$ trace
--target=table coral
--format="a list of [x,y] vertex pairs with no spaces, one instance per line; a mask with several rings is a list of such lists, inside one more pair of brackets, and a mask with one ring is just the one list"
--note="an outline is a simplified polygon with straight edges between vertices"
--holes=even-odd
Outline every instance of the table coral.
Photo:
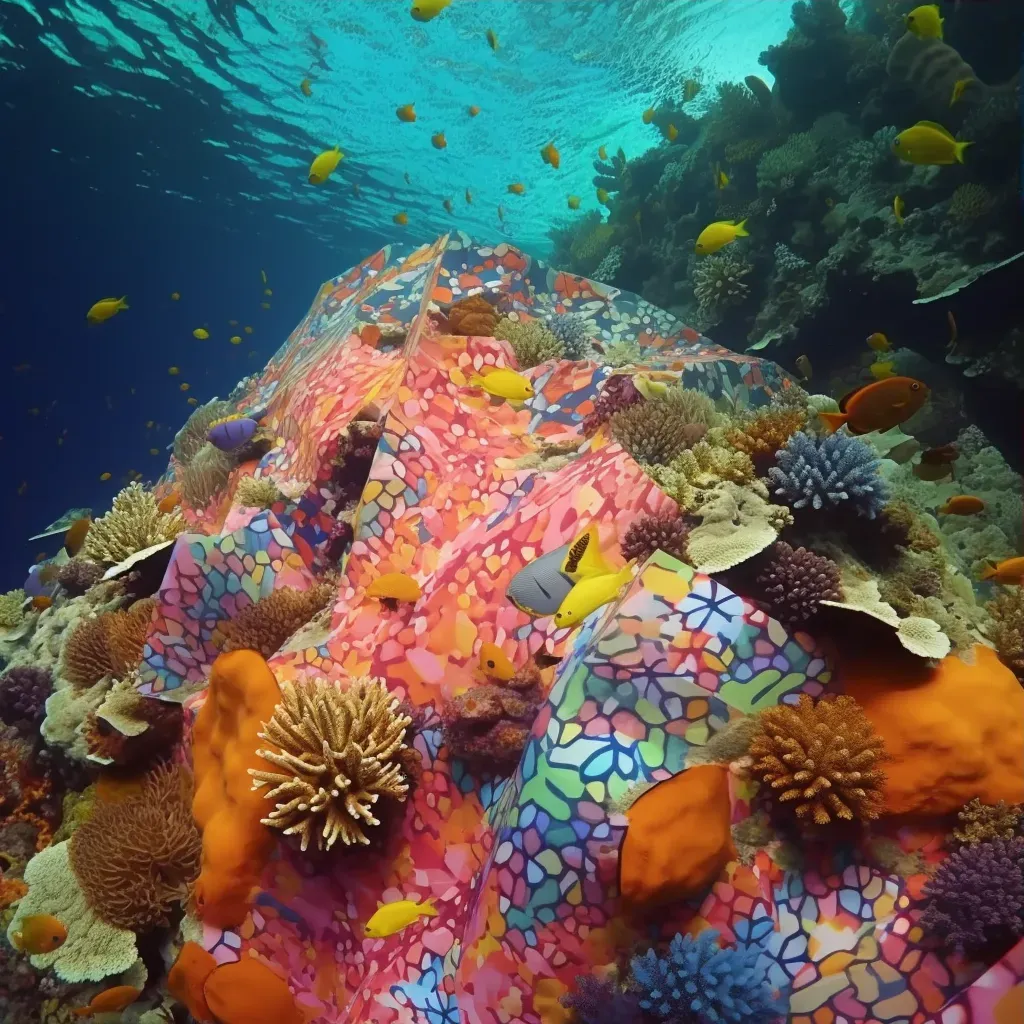
[[278,651],[293,633],[312,619],[334,596],[334,587],[328,583],[318,583],[302,591],[292,587],[279,587],[261,600],[247,606],[234,618],[218,623],[213,635],[213,642],[224,652],[247,649],[257,651],[267,659]]
[[249,769],[269,770],[271,766],[256,754],[262,723],[271,720],[281,696],[277,681],[263,658],[255,651],[241,650],[220,655],[212,666],[206,700],[196,717],[192,732],[192,747],[196,789],[192,812],[202,832],[202,869],[195,886],[195,904],[202,921],[218,927],[235,927],[243,921],[248,909],[248,900],[274,844],[274,834],[261,823],[265,810],[264,794],[253,790]]
[[856,702],[847,696],[816,702],[805,693],[796,706],[782,705],[761,711],[760,729],[751,742],[750,755],[754,762],[752,772],[771,788],[780,807],[788,809],[799,823],[809,826],[826,826],[836,819],[867,821],[878,817],[882,807],[882,788],[886,775],[878,766],[884,759],[884,744]]
[[282,685],[282,700],[258,736],[271,746],[258,748],[257,753],[278,771],[252,769],[253,789],[267,788],[263,795],[276,805],[262,824],[300,837],[300,848],[305,852],[315,832],[318,848],[329,850],[339,838],[344,845],[368,844],[367,827],[380,825],[373,808],[379,799],[403,801],[409,788],[401,758],[407,728],[413,719],[398,712],[399,701],[389,694],[382,680],[358,678],[339,686],[324,679]]
[[83,545],[82,556],[98,563],[115,564],[148,547],[173,539],[186,529],[185,521],[177,511],[164,513],[159,510],[156,496],[134,481],[114,497],[111,510],[92,523]]
[[629,823],[620,856],[620,889],[626,906],[639,909],[668,904],[676,900],[700,894],[715,880],[724,866],[735,854],[731,839],[727,768],[720,765],[700,765],[685,770],[648,790],[632,803],[627,812]]

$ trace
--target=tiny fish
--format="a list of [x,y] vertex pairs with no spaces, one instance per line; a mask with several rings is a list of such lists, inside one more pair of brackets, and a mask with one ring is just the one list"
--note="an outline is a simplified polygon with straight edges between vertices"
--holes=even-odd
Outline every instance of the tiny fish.
[[12,941],[16,948],[24,952],[35,955],[51,952],[59,948],[67,938],[67,930],[63,923],[54,916],[46,914],[37,914],[24,917],[19,924],[19,929],[12,933]]
[[397,213],[393,216],[393,222],[398,225],[404,226],[408,224],[408,216],[406,212],[402,211]]
[[801,355],[795,360],[795,365],[801,376],[804,381],[811,381],[813,374],[812,365],[807,355]]
[[956,320],[952,311],[947,311],[947,321],[950,328],[950,339],[947,345],[947,351],[951,352],[955,349],[958,339],[958,330]]
[[250,326],[245,326],[243,329],[245,333],[251,335],[253,332],[253,328]]
[[173,489],[157,503],[158,510],[162,513],[169,513],[174,511],[180,503],[180,498],[178,492]]
[[980,579],[984,581],[988,580],[1005,585],[1020,585],[1024,580],[1024,557],[1019,556],[1001,561],[996,564],[985,567],[980,574]]
[[299,88],[304,96],[308,97],[312,96],[311,81],[308,77],[301,80]]
[[901,196],[897,195],[894,199],[893,206],[894,215],[897,222],[901,227],[904,222],[904,201]]
[[402,900],[387,904],[381,904],[364,927],[364,935],[369,938],[383,938],[397,933],[422,916],[431,917],[438,917],[433,898],[420,903],[415,900]]
[[72,1011],[76,1016],[83,1017],[103,1013],[117,1013],[123,1010],[136,1001],[141,994],[142,990],[133,986],[122,985],[109,988],[94,996],[90,1003],[83,1007],[77,1008]]
[[271,304],[268,302],[261,302],[260,304],[261,308],[265,310],[269,310],[271,308]]
[[468,187],[465,191],[465,200],[467,204],[472,204],[473,200],[473,196],[471,191]]
[[885,352],[890,351],[891,347],[890,343],[886,335],[880,332],[874,332],[866,338],[867,345],[873,350],[877,352]]
[[505,217],[505,213],[504,208],[500,203],[497,208],[497,214],[500,222],[504,224]]
[[530,381],[523,375],[509,369],[493,369],[484,375],[476,374],[470,377],[469,386],[481,388],[492,396],[509,400],[523,400],[533,397],[535,393]]
[[524,184],[517,182],[507,185],[507,192],[517,195],[524,195],[526,190]]
[[159,449],[154,447],[149,449],[149,453],[152,455],[159,455]]
[[716,164],[714,171],[714,181],[716,189],[720,191],[728,187],[730,180],[727,174]]
[[261,268],[260,272],[262,284],[266,285],[268,280],[265,270]]
[[609,203],[610,195],[604,188],[598,187],[596,190],[596,197],[599,203],[607,206]]
[[949,498],[937,511],[944,514],[965,516],[976,515],[985,509],[985,503],[982,499],[969,495],[960,495]]
[[497,35],[493,30],[489,28],[486,33],[486,37],[488,44],[493,51],[497,51],[499,48],[499,43]]
[[230,343],[234,345],[238,345],[242,343],[242,340],[241,336],[235,335],[229,339]]
[[357,199],[360,195],[360,188],[358,183],[353,183],[353,194]]
[[605,161],[609,158],[607,152],[605,145],[601,145],[598,150],[598,156],[600,160]]
[[[193,407],[198,406],[198,400],[192,396],[187,399],[187,404]],[[248,354],[251,356],[255,354],[251,352]]]
[[423,594],[419,583],[412,577],[404,573],[393,572],[384,574],[378,577],[366,588],[366,597],[398,601],[416,602]]
[[653,107],[649,107],[642,113],[642,122],[645,124],[650,124],[654,119],[656,112]]
[[31,600],[31,608],[38,611],[43,611],[52,606],[52,598],[46,595],[36,595]]
[[443,132],[437,132],[431,138],[431,142],[435,149],[443,149],[447,147],[447,143],[446,138]]
[[669,142],[674,142],[679,133],[678,130],[674,124],[671,123],[667,125],[663,135],[668,139]]
[[111,472],[105,472],[99,475],[100,481],[105,482],[111,479]]
[[473,105],[468,108],[468,113],[470,117],[476,117],[480,113],[481,109],[479,106]]
[[442,204],[444,208],[449,214],[453,214],[453,204],[450,198],[444,199]]
[[192,333],[194,338],[198,340],[206,340],[210,337],[209,333],[206,329],[202,328],[196,328]]
[[570,210],[578,210],[580,206],[581,200],[579,196],[569,195],[567,198],[567,205]]
[[268,296],[268,297],[273,295],[272,289],[268,288],[264,288],[264,295]]
[[179,292],[176,291],[171,293],[170,297],[172,301],[179,301],[181,297]]
[[27,363],[19,363],[13,367],[13,372],[17,374],[23,373],[31,369],[31,364]]
[[410,103],[396,108],[396,115],[399,120],[406,123],[416,122],[417,116],[414,109],[414,104]]
[[586,577],[578,581],[562,602],[554,616],[554,622],[557,628],[568,628],[578,624],[594,611],[615,599],[623,588],[632,581],[634,561],[630,561],[618,572]]
[[557,170],[560,166],[560,153],[552,141],[540,150],[540,154],[544,162]]
[[188,382],[183,382],[179,385],[179,389],[184,392],[186,392],[191,388]]
[[510,659],[495,643],[482,643],[479,655],[479,669],[488,676],[504,681],[512,679],[515,674],[515,669]]
[[229,326],[233,327],[238,326],[238,321],[233,319],[228,321],[229,325]]
[[959,79],[953,85],[950,102],[950,106],[955,105],[961,99],[966,88],[975,80],[971,78],[965,78]]
[[682,91],[684,102],[688,102],[697,96],[701,90],[701,84],[696,80],[692,78],[684,80]]
[[308,174],[308,183],[315,185],[320,185],[327,181],[344,157],[344,153],[336,146],[331,149],[321,152],[311,163]]
[[92,323],[99,323],[110,319],[120,311],[130,309],[125,300],[126,296],[119,298],[105,298],[93,304],[87,312],[87,320]]

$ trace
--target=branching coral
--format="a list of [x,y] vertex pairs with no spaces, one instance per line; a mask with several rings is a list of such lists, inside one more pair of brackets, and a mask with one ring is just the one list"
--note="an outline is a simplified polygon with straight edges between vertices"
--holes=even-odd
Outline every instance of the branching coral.
[[563,1007],[571,1011],[577,1024],[643,1024],[643,1017],[638,998],[634,993],[623,990],[611,981],[602,981],[591,975],[581,975],[576,978],[576,990],[561,997],[560,1002]]
[[653,949],[631,961],[633,987],[640,993],[640,1007],[658,1021],[697,1021],[718,1024],[773,1024],[784,1012],[762,968],[757,967],[761,949],[755,945],[742,949],[720,948],[718,931],[708,929],[696,937],[678,934],[671,940],[667,954],[660,955]]
[[257,750],[257,754],[280,771],[250,770],[255,788],[269,787],[265,795],[276,807],[262,823],[300,837],[302,850],[306,850],[315,832],[319,849],[330,849],[339,838],[345,845],[369,844],[365,829],[380,824],[373,807],[382,796],[387,801],[403,801],[409,788],[401,757],[410,717],[399,712],[399,701],[389,695],[383,681],[360,677],[341,688],[326,680],[282,685],[282,700],[259,736],[271,746]]
[[239,479],[234,494],[234,500],[236,504],[246,507],[264,509],[269,508],[276,502],[282,500],[282,496],[277,486],[272,479],[266,477],[258,478],[250,476]]
[[452,304],[448,312],[448,324],[452,334],[465,336],[493,336],[498,317],[493,306],[480,295],[473,295]]
[[936,877],[925,886],[924,895],[927,902],[919,922],[923,929],[941,941],[946,948],[989,960],[999,956],[1024,935],[1024,836],[964,846],[940,865]]
[[841,507],[846,501],[860,515],[874,519],[888,498],[887,486],[878,474],[879,461],[870,445],[838,432],[820,439],[798,431],[778,454],[778,465],[770,469],[768,476],[774,488],[773,493],[794,509],[811,508],[817,510]]
[[712,401],[702,393],[680,387],[671,387],[663,394],[628,407],[614,414],[610,423],[612,435],[638,462],[655,465],[667,465],[682,452],[696,443],[718,419]]
[[76,558],[59,567],[56,571],[55,578],[66,594],[71,597],[80,596],[101,580],[104,571],[102,566],[85,559]]
[[818,153],[818,148],[811,133],[798,133],[790,136],[782,145],[763,154],[758,162],[757,169],[757,183],[759,189],[770,191],[780,190],[810,171],[813,167]]
[[254,604],[247,606],[236,618],[219,623],[213,632],[213,641],[222,651],[249,650],[259,651],[265,659],[277,652],[294,632],[313,618],[332,598],[335,589],[328,582],[314,585],[303,591],[290,587],[281,587]]
[[607,378],[594,402],[594,409],[582,420],[582,429],[585,436],[590,436],[616,413],[631,406],[642,402],[643,398],[628,374],[614,374]]
[[27,736],[35,736],[45,715],[45,702],[52,690],[52,678],[49,671],[33,666],[12,666],[0,678],[0,720]]
[[993,622],[991,638],[1002,661],[1020,677],[1024,677],[1024,588],[1020,587],[1005,588],[986,606]]
[[622,556],[627,561],[635,560],[642,565],[655,551],[661,550],[680,560],[686,561],[686,541],[689,531],[687,523],[680,515],[666,512],[656,514],[642,513],[632,521],[626,530],[620,545]]
[[22,606],[26,599],[26,594],[21,588],[0,594],[0,630],[13,629],[21,625],[24,618]]
[[575,314],[556,314],[548,320],[547,325],[552,334],[561,341],[565,358],[576,361],[586,359],[590,352],[591,335],[587,328],[588,322],[583,316]]
[[563,343],[540,320],[520,321],[503,318],[495,326],[493,336],[509,342],[514,352],[520,369],[528,369],[548,360],[561,358],[564,353]]
[[807,418],[807,410],[800,407],[773,406],[740,418],[737,423],[726,431],[725,438],[730,445],[757,461],[763,458],[774,459],[776,452],[784,446],[791,436],[804,428]]
[[179,766],[158,769],[150,774],[140,794],[117,803],[99,803],[92,816],[75,831],[69,843],[70,862],[90,906],[106,923],[140,933],[167,923],[172,907],[186,898],[189,886],[199,875],[201,840],[191,813],[192,777],[186,768]]
[[652,467],[651,476],[682,509],[695,513],[711,495],[716,487],[723,481],[745,484],[753,481],[755,474],[754,465],[745,453],[702,439],[689,449],[682,452],[666,467]]
[[726,252],[719,255],[710,256],[697,263],[693,275],[693,291],[698,303],[698,312],[710,322],[717,322],[728,308],[742,302],[750,290],[742,279],[754,269],[749,263],[735,255]]
[[160,511],[155,496],[136,482],[132,482],[114,498],[111,510],[92,523],[83,545],[82,554],[86,558],[99,563],[115,564],[148,547],[171,540],[186,529],[185,521],[177,511],[165,513]]
[[884,758],[883,742],[856,701],[846,696],[816,702],[804,693],[796,706],[781,705],[763,710],[759,719],[760,729],[751,742],[750,755],[754,761],[752,771],[775,792],[780,807],[788,808],[799,823],[811,826],[826,826],[835,818],[849,820],[870,820],[878,817],[883,805],[882,794],[886,774],[877,767]]
[[757,583],[762,587],[765,600],[775,617],[785,625],[792,627],[803,625],[817,614],[822,600],[839,600],[841,596],[839,568],[833,561],[800,547],[795,549],[785,542],[776,542],[770,553],[770,560],[757,578]]
[[1004,800],[992,805],[985,804],[976,797],[965,805],[958,813],[958,824],[949,835],[954,845],[972,845],[997,839],[1010,840],[1019,834],[1024,816],[1024,808],[1020,805],[1008,805]]

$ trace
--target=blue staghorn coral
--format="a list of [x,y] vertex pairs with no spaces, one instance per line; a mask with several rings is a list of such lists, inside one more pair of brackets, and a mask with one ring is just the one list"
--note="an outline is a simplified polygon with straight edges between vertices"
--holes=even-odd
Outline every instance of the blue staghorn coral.
[[887,486],[878,474],[879,461],[873,449],[863,442],[840,432],[818,439],[803,432],[795,433],[777,454],[778,465],[769,469],[769,480],[773,487],[773,493],[793,509],[811,508],[818,510],[837,507],[848,501],[856,513],[874,519],[889,498]]
[[587,322],[582,316],[574,314],[556,314],[547,321],[548,330],[562,341],[566,359],[581,360],[586,359],[590,351],[591,336],[587,329]]
[[769,1024],[784,1015],[785,1009],[768,982],[764,971],[756,967],[760,952],[755,945],[742,950],[718,947],[718,931],[706,930],[697,937],[676,935],[671,941],[667,955],[661,956],[653,949],[631,960],[633,985],[641,992],[640,1006],[657,1020],[677,1022],[681,1024]]

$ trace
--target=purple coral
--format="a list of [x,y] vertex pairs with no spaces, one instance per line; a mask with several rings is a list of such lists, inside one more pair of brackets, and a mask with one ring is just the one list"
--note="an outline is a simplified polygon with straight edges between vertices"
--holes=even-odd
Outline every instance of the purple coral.
[[0,679],[0,719],[7,724],[16,727],[19,732],[26,736],[35,735],[45,715],[45,702],[52,692],[52,678],[47,670],[32,666],[13,666]]
[[1024,935],[1024,836],[1010,839],[999,839],[964,847],[950,855],[923,890],[927,903],[920,919],[921,927],[942,941],[946,947],[989,960],[997,958]]
[[350,424],[346,433],[342,438],[335,457],[332,481],[343,504],[357,501],[361,495],[369,475],[372,464],[382,433],[382,426],[377,423],[355,421]]
[[582,420],[582,428],[584,435],[589,436],[596,432],[600,426],[611,418],[614,414],[643,401],[643,397],[634,385],[631,377],[625,374],[614,374],[605,381],[594,403],[594,409]]
[[623,991],[609,981],[601,981],[591,975],[579,975],[576,979],[576,991],[562,996],[560,1000],[562,1006],[573,1012],[576,1021],[580,1024],[642,1024],[644,1017],[640,1009],[638,997],[632,993]]
[[663,511],[655,514],[642,513],[631,522],[624,535],[620,545],[623,557],[628,561],[635,559],[642,564],[657,550],[661,550],[675,558],[686,561],[686,543],[689,532],[689,527],[684,519],[676,513]]
[[765,601],[774,616],[786,626],[798,626],[812,619],[817,614],[821,600],[839,600],[841,595],[839,568],[833,561],[800,547],[796,549],[784,542],[777,542],[771,549],[770,560],[756,580],[762,586]]
[[67,594],[73,597],[83,595],[93,586],[100,581],[104,573],[103,567],[84,559],[74,559],[61,566],[56,572],[56,580]]

